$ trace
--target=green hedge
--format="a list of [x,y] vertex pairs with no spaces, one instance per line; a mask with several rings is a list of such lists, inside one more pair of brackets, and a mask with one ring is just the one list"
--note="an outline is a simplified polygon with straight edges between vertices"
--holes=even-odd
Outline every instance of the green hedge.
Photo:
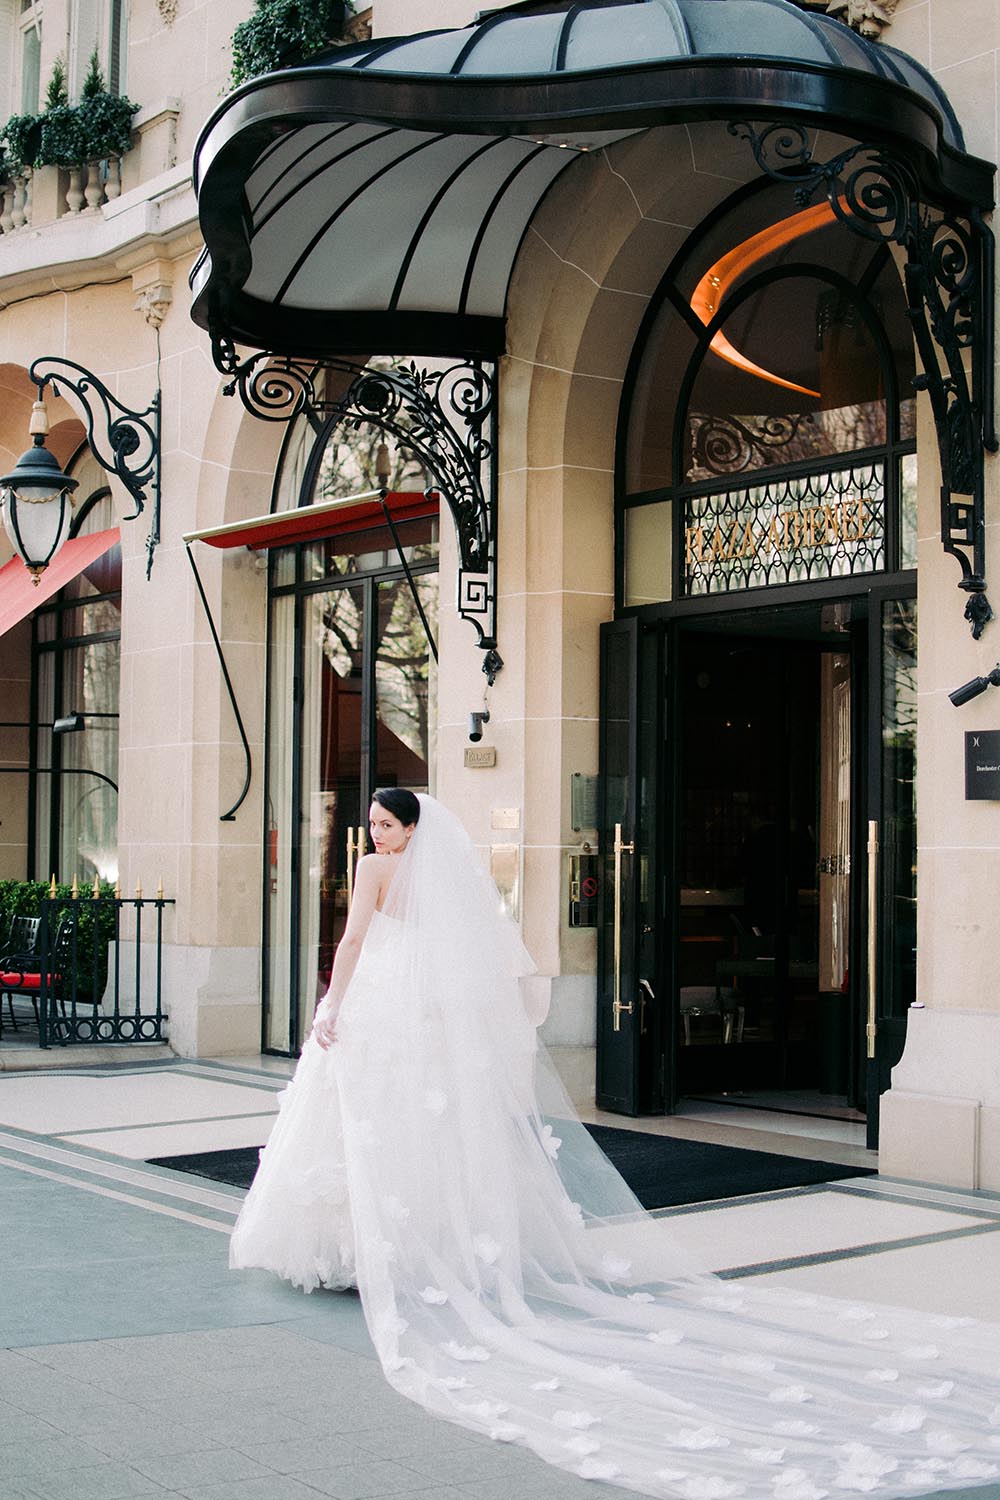
[[[57,883],[56,894],[59,904],[49,916],[51,936],[55,936],[55,928],[63,914],[75,906],[79,914],[77,933],[78,978],[78,994],[91,995],[94,976],[94,952],[97,945],[97,995],[103,995],[107,977],[108,944],[115,938],[116,906],[112,900],[93,902],[85,887],[77,902],[73,902],[71,885]],[[42,916],[44,901],[50,896],[50,886],[45,881],[0,881],[0,952],[6,949],[12,918],[16,916]],[[100,889],[101,897],[114,897],[115,889],[112,884],[102,882]]]

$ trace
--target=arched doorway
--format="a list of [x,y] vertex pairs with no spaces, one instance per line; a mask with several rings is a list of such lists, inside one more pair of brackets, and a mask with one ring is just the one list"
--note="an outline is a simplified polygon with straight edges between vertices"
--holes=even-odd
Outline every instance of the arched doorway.
[[[913,343],[899,273],[888,247],[851,234],[826,207],[789,214],[786,193],[772,184],[740,192],[690,238],[662,283],[634,354],[623,434],[618,520],[617,621],[604,631],[602,848],[606,849],[600,973],[598,1101],[628,1114],[670,1109],[684,1096],[869,1119],[873,1138],[879,1093],[902,1046],[905,1011],[914,994],[915,910],[914,762],[916,630],[916,459]],[[870,823],[881,832],[881,861],[868,853]]]

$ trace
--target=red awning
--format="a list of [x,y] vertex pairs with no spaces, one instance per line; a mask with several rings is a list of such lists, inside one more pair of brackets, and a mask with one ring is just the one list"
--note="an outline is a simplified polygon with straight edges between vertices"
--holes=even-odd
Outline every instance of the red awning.
[[[381,500],[361,496],[317,505],[311,505],[185,535],[185,542],[200,540],[221,549],[243,546],[257,550],[323,539],[333,536],[365,530],[385,524]],[[396,524],[438,515],[440,498],[437,492],[389,492],[386,496],[386,503],[393,520]]]
[[0,635],[4,634],[46,602],[120,541],[119,528],[111,528],[104,531],[68,539],[36,582],[20,558],[14,557],[0,569]]

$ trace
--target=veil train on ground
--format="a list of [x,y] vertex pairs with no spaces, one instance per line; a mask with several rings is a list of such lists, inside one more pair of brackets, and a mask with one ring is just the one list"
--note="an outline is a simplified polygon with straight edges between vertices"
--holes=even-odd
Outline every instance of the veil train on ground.
[[548,1462],[580,1476],[675,1500],[819,1500],[859,1492],[890,1498],[979,1486],[1000,1478],[1000,1326],[718,1278],[672,1241],[667,1224],[646,1212],[582,1125],[523,1007],[520,980],[532,967],[515,926],[499,910],[497,893],[461,824],[436,799],[421,796],[420,824],[395,873],[383,911],[375,914],[328,1052],[308,1041],[233,1236],[231,1264],[267,1268],[307,1289],[357,1284],[375,1348],[391,1385],[430,1411],[499,1441],[523,1444]]

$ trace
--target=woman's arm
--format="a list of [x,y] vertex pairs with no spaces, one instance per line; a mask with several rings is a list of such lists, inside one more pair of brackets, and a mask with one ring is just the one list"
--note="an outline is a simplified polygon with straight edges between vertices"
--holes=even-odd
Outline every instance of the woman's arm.
[[320,1046],[326,1049],[335,1038],[335,1021],[344,994],[354,972],[378,900],[381,878],[381,861],[377,854],[368,854],[358,862],[349,915],[344,933],[337,947],[328,992],[317,1008],[313,1032]]

